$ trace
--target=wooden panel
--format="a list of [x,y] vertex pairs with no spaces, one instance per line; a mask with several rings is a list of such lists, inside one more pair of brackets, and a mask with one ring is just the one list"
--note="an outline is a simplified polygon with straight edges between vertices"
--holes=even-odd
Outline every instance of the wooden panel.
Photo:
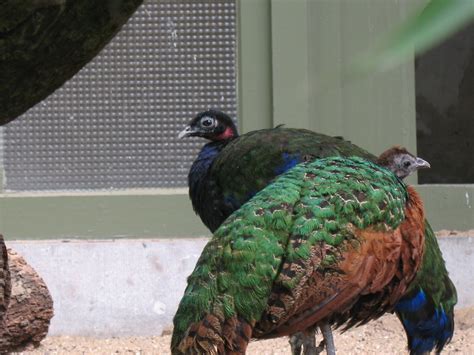
[[272,69],[271,46],[271,23],[270,0],[239,0],[238,5],[238,87],[239,93],[238,97],[239,103],[238,113],[240,130],[244,132],[265,128],[273,127],[272,96]]
[[414,77],[413,60],[385,73],[373,73],[366,77],[360,78],[354,77],[351,65],[355,57],[379,40],[380,36],[407,17],[414,4],[407,1],[390,1],[364,0],[352,1],[336,0],[334,1],[308,1],[308,8],[309,54],[310,110],[312,117],[310,128],[331,135],[341,135],[374,153],[379,153],[389,146],[396,144],[406,145],[411,151],[416,152]]
[[285,124],[291,127],[308,128],[310,124],[309,103],[311,99],[309,95],[308,68],[308,39],[307,12],[308,4],[306,0],[272,0],[272,44],[273,88],[273,121],[275,125]]

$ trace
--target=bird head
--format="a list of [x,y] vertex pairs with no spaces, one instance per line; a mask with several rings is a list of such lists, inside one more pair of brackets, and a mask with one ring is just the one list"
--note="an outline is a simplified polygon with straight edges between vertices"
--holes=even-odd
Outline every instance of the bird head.
[[403,179],[405,178],[419,169],[430,168],[430,164],[426,161],[421,158],[417,157],[410,153],[403,147],[396,146],[387,150],[381,154],[377,160],[378,164],[387,168],[397,175],[399,178]]
[[230,139],[238,136],[237,128],[231,118],[226,114],[217,110],[210,110],[200,113],[190,121],[188,125],[178,134],[178,138],[190,137],[195,136],[205,138],[209,140],[216,141]]

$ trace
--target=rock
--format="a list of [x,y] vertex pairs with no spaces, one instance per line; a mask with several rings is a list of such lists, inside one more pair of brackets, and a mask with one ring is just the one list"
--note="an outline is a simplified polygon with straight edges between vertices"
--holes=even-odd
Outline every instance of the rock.
[[11,277],[11,292],[10,301],[6,312],[4,315],[4,326],[0,331],[0,353],[27,350],[37,347],[46,336],[48,332],[50,321],[53,316],[53,301],[46,285],[42,279],[36,272],[19,254],[8,248],[8,261]]

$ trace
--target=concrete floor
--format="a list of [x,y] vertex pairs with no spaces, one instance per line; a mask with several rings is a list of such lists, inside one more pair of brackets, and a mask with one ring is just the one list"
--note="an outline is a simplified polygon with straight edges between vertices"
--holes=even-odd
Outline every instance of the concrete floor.
[[[186,277],[190,274],[207,240],[207,238],[194,239],[120,240],[92,241],[8,241],[8,246],[19,252],[39,273],[48,285],[55,303],[55,316],[51,322],[50,335],[72,335],[109,337],[118,336],[141,336],[158,335],[171,326],[173,316],[184,290]],[[459,298],[458,308],[474,306],[474,279],[472,275],[474,271],[474,237],[468,236],[440,238],[440,245],[452,278],[457,287]]]

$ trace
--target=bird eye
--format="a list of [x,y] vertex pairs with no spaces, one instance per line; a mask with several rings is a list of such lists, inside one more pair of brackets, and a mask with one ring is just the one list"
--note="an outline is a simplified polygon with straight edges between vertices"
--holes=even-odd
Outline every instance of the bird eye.
[[407,162],[404,162],[403,166],[406,168],[408,168],[411,164],[411,162],[409,161],[405,161]]
[[213,118],[209,117],[203,117],[201,120],[201,125],[205,127],[212,127],[214,124],[215,120]]

